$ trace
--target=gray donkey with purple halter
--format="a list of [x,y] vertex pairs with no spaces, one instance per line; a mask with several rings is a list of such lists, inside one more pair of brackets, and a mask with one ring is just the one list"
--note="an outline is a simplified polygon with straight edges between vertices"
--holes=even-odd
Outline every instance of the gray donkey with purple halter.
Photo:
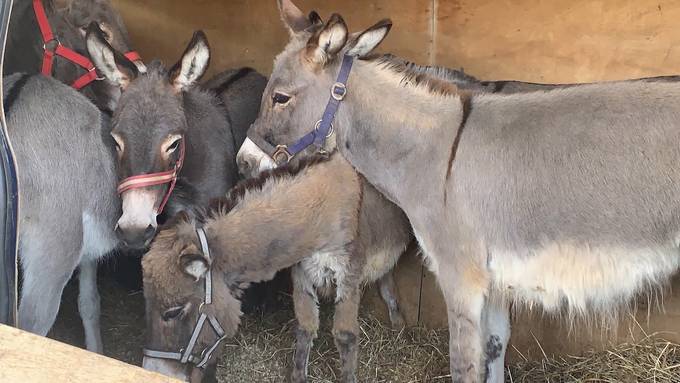
[[[680,124],[680,86],[677,82],[641,81],[595,84],[520,94],[473,94],[429,76],[419,76],[401,63],[370,54],[388,33],[392,23],[385,20],[351,37],[342,18],[336,14],[324,26],[298,30],[282,54],[278,56],[267,90],[270,96],[283,92],[295,101],[284,105],[266,105],[254,126],[269,125],[280,130],[299,125],[313,128],[339,73],[353,61],[344,101],[334,117],[334,138],[340,151],[371,183],[404,210],[444,294],[449,319],[451,376],[454,382],[503,381],[503,358],[510,332],[508,304],[538,304],[548,311],[564,312],[568,320],[593,315],[615,321],[633,297],[666,283],[680,266],[680,209],[678,191],[680,184]],[[296,19],[290,26],[305,24]]]

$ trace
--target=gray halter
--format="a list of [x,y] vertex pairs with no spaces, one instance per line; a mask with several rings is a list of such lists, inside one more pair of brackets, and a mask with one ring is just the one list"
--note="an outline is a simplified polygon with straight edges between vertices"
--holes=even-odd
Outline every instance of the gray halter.
[[[177,352],[157,351],[144,348],[142,355],[153,358],[176,360],[183,364],[193,363],[197,368],[204,368],[219,345],[226,337],[225,333],[218,321],[212,314],[206,314],[204,308],[212,304],[212,267],[210,267],[205,277],[205,299],[199,307],[200,314],[186,348],[181,349]],[[204,349],[199,356],[192,355],[192,353],[206,320],[209,322],[217,337],[213,345]],[[202,251],[206,258],[210,260],[210,254],[205,232],[203,228],[197,228],[196,231],[201,245]]]

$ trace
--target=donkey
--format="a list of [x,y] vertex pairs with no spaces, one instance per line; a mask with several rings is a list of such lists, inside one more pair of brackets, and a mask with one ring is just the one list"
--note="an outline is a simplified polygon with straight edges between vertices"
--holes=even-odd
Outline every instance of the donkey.
[[53,324],[57,314],[63,289],[76,267],[80,267],[78,308],[84,325],[87,350],[102,353],[99,319],[100,305],[96,282],[97,261],[118,245],[113,229],[120,212],[120,201],[116,194],[115,149],[100,111],[81,94],[52,78],[16,74],[6,77],[3,83],[3,97],[9,135],[14,149],[19,170],[20,227],[19,238],[19,256],[23,277],[19,310],[19,328],[45,336]]
[[[85,63],[88,69],[73,62],[73,55],[81,57],[76,59],[88,61],[85,43],[85,34],[87,26],[92,22],[96,22],[105,33],[107,41],[119,51],[127,52],[141,71],[145,70],[144,65],[135,52],[130,52],[130,44],[127,31],[121,17],[112,7],[109,0],[45,0],[39,1],[19,0],[14,2],[7,43],[7,53],[4,64],[4,73],[9,74],[17,72],[34,73],[41,73],[45,52],[53,52],[61,45],[59,53],[62,49],[74,51],[69,60],[57,54],[53,60],[53,67],[50,74],[61,81],[77,87],[102,110],[112,111],[121,92],[118,86],[94,75],[94,69],[90,63]],[[45,42],[34,11],[34,6],[44,10],[49,28],[54,36],[54,40]]]
[[232,131],[232,135],[234,142],[234,148],[240,148],[246,138],[247,131],[254,120],[256,119],[259,112],[259,103],[267,83],[267,78],[254,69],[247,67],[242,68],[227,70],[217,74],[201,85],[202,88],[210,91],[216,93],[221,101],[226,112],[226,116]]
[[[387,307],[390,320],[393,328],[402,328],[405,323],[399,308],[397,291],[393,274],[393,267],[399,258],[413,238],[408,220],[398,207],[389,201],[361,178],[363,198],[362,207],[360,214],[359,236],[364,242],[363,250],[368,258],[389,266],[384,268],[385,272],[379,275],[375,275],[373,279],[377,279],[380,294]],[[266,156],[257,155],[262,152],[249,137],[241,147],[237,156],[237,163],[242,174],[249,175],[254,175],[264,170],[275,168],[276,164]],[[266,140],[273,140],[288,136],[295,137],[302,132],[294,126],[282,131],[269,131],[264,125],[256,129],[251,127],[247,135],[258,142],[263,141],[255,137],[262,137]],[[278,95],[272,98],[272,93],[265,91],[260,108],[268,108],[273,103],[286,103],[285,95]],[[359,190],[345,189],[341,182],[330,179],[329,182],[348,193],[353,192],[358,194]],[[313,11],[308,19],[308,23],[321,23],[321,18]],[[312,340],[299,336],[298,349],[304,348]],[[309,150],[294,158],[293,163],[313,153]],[[304,380],[307,369],[300,369],[297,375],[300,381]],[[329,152],[336,150],[330,142],[325,149]],[[296,8],[295,10],[301,15],[303,14]],[[315,331],[310,334],[315,336]],[[266,134],[260,134],[266,130]],[[296,366],[300,364],[296,361]]]
[[[196,231],[196,223],[180,218],[159,233],[147,254],[143,257],[144,287],[147,310],[147,346],[145,350],[144,367],[177,377],[199,379],[203,367],[224,338],[235,335],[240,319],[240,290],[249,283],[271,279],[279,269],[293,267],[295,313],[298,323],[296,347],[292,381],[305,381],[309,352],[319,326],[318,295],[334,292],[335,310],[333,332],[341,361],[343,382],[354,382],[357,359],[358,313],[361,286],[376,279],[393,267],[396,257],[387,261],[381,254],[370,254],[362,250],[372,241],[360,235],[360,213],[366,200],[362,198],[360,177],[339,154],[329,156],[315,156],[243,182],[210,209],[201,227],[206,239],[202,246]],[[205,312],[217,337],[200,328],[204,319],[199,318]],[[206,277],[213,303],[204,300]],[[197,340],[190,335],[202,332]]]
[[225,112],[214,94],[200,89],[195,85],[209,66],[210,51],[204,32],[196,32],[179,61],[168,71],[158,60],[151,63],[146,73],[140,73],[136,66],[110,45],[97,25],[91,23],[87,36],[88,51],[99,71],[110,81],[117,84],[123,90],[118,105],[113,114],[111,135],[116,143],[123,213],[117,223],[116,230],[123,242],[130,247],[143,248],[148,245],[156,231],[158,215],[163,211],[169,217],[180,211],[195,212],[198,207],[207,205],[211,199],[224,195],[237,181],[234,143]]
[[[276,61],[265,98],[288,93],[292,102],[281,105],[264,104],[254,130],[265,124],[282,131],[293,126],[314,126],[330,89],[344,98],[334,118],[334,138],[343,156],[376,187],[404,210],[443,292],[449,316],[451,376],[454,382],[503,381],[503,359],[510,330],[507,306],[511,303],[540,305],[549,311],[561,311],[570,319],[589,314],[615,319],[633,296],[665,283],[679,267],[678,244],[680,225],[677,190],[680,185],[678,130],[680,84],[674,81],[641,81],[583,85],[549,91],[518,94],[474,94],[427,76],[418,77],[400,63],[370,54],[392,28],[388,19],[350,37],[343,19],[336,13],[324,26],[311,26],[299,17],[288,22],[298,30]],[[349,72],[346,91],[337,93],[336,75]]]

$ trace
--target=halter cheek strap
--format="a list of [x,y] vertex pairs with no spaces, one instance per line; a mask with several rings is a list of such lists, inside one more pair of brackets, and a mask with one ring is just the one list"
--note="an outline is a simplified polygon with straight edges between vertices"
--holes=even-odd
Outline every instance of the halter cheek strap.
[[117,188],[118,195],[120,195],[129,190],[170,183],[170,184],[157,211],[157,214],[161,214],[176,184],[176,182],[183,165],[185,154],[185,147],[184,138],[181,138],[179,145],[179,156],[172,169],[162,172],[142,174],[133,176],[126,178],[120,182]]
[[[51,76],[55,54],[86,70],[87,72],[75,80],[70,86],[78,90],[96,80],[103,79],[97,75],[96,69],[90,59],[62,45],[60,41],[55,37],[50,26],[44,7],[41,0],[33,0],[33,7],[35,15],[43,40],[43,50],[44,50],[41,73],[46,76]],[[125,57],[131,61],[140,61],[142,57],[135,51],[131,51],[124,54]],[[55,45],[53,49],[48,49],[48,44],[53,42]]]
[[[143,349],[143,355],[149,357],[154,358],[175,360],[183,364],[193,363],[197,368],[204,368],[219,345],[227,337],[224,330],[217,319],[211,314],[207,314],[204,309],[212,304],[212,267],[210,267],[205,277],[205,295],[204,300],[199,309],[200,315],[195,325],[186,347],[176,352],[172,352]],[[199,356],[192,355],[199,336],[207,320],[217,337],[212,345],[202,350]],[[205,232],[203,228],[197,228],[196,230],[203,254],[209,261],[210,257],[209,248]]]
[[[308,147],[313,144],[318,148],[322,148],[327,138],[333,134],[333,121],[341,102],[343,101],[347,93],[347,84],[354,60],[354,56],[344,55],[336,81],[331,88],[330,97],[321,119],[315,125],[314,129],[290,145],[277,145],[273,152],[269,151],[271,158],[278,164],[289,162],[294,156]],[[259,139],[252,142],[258,143]]]

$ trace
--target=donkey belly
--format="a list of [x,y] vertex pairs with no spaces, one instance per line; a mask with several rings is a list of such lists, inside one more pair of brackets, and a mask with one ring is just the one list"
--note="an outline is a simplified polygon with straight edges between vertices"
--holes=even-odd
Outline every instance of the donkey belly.
[[547,311],[566,307],[571,314],[583,314],[587,312],[609,313],[618,306],[626,303],[637,294],[648,292],[666,282],[676,271],[680,265],[680,257],[676,246],[663,246],[643,248],[607,247],[599,247],[566,243],[554,243],[522,252],[491,249],[488,267],[491,277],[493,293],[514,302],[542,305]]
[[362,273],[362,281],[368,283],[376,281],[393,268],[411,240],[410,225],[404,213],[396,205],[389,201],[372,186],[363,180],[363,195],[359,226],[359,236],[366,258]]

